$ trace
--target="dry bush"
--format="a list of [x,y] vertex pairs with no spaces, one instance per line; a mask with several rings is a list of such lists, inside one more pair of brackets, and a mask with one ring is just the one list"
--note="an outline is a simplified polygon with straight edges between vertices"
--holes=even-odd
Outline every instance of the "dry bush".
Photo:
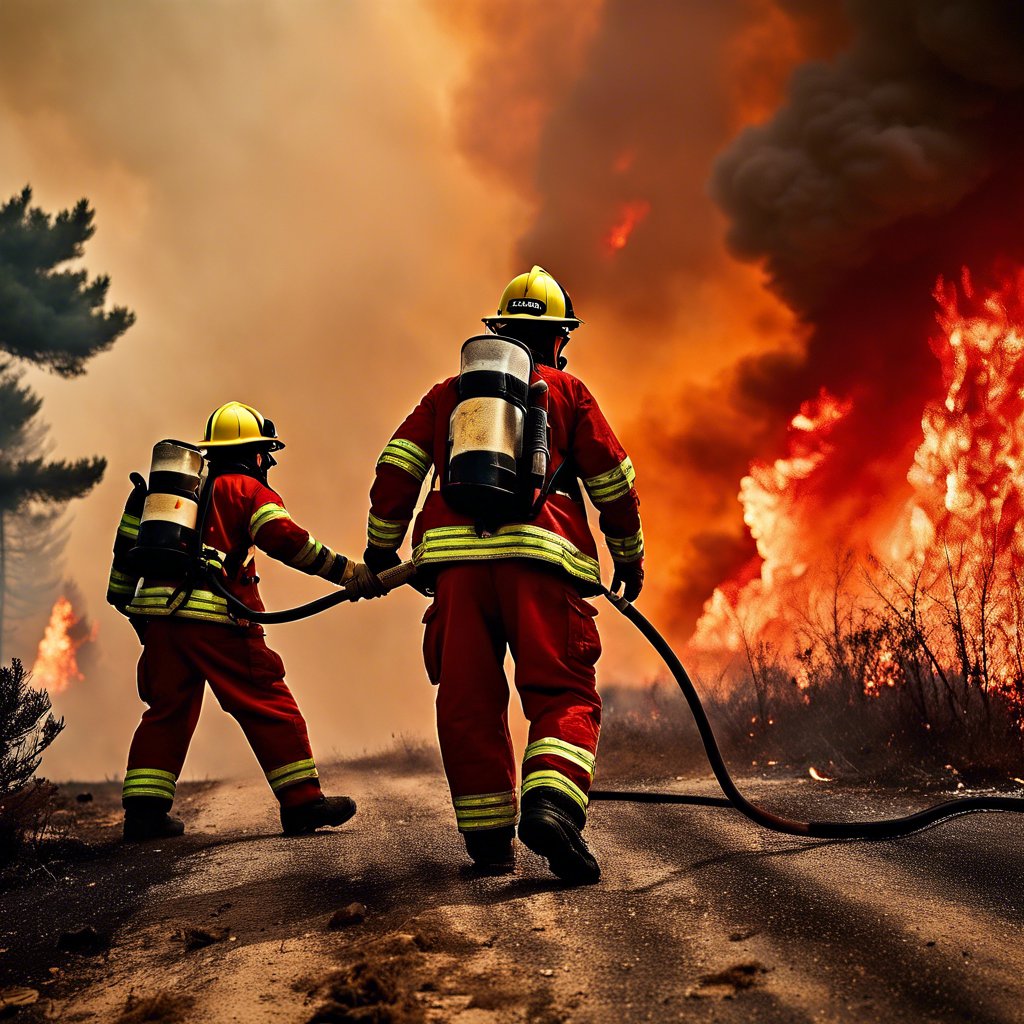
[[20,661],[14,658],[10,666],[0,666],[0,866],[10,863],[25,845],[37,842],[46,826],[56,788],[42,780],[32,779],[45,750],[63,730],[63,720],[54,720],[48,693],[29,686],[29,677]]
[[[791,650],[785,651],[743,629],[743,656],[717,678],[697,684],[723,754],[733,767],[762,769],[769,761],[803,770],[812,764],[840,777],[891,781],[926,776],[948,779],[951,764],[967,779],[979,782],[1021,775],[1024,748],[1024,601],[1018,573],[1008,560],[996,557],[994,543],[938,547],[935,556],[907,577],[875,562],[855,576],[850,559],[839,559],[829,587],[805,610]],[[703,764],[700,744],[684,700],[672,680],[642,689],[612,687],[604,690],[607,713],[599,761],[602,774],[660,778]]]

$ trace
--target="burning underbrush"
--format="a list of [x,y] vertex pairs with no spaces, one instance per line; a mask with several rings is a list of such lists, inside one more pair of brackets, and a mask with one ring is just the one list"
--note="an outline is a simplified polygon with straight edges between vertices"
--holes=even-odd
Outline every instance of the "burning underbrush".
[[[903,577],[875,562],[856,572],[847,558],[835,573],[830,598],[802,612],[788,648],[740,630],[740,655],[695,679],[723,753],[733,769],[740,773],[782,769],[843,781],[975,783],[1008,782],[1024,775],[1024,667],[1019,630],[999,628],[997,609],[1022,608],[1019,580],[1014,573],[1000,571],[991,544],[981,550],[947,547],[943,570]],[[670,679],[642,689],[613,686],[605,689],[606,723],[599,762],[603,778],[659,778],[706,769],[706,760],[686,703]]]

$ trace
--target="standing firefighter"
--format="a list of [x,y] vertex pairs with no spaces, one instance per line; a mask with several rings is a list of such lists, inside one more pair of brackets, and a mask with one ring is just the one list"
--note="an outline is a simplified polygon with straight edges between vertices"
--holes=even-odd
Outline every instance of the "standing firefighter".
[[[107,599],[130,618],[145,646],[138,667],[139,694],[148,705],[134,734],[123,784],[124,836],[128,841],[182,835],[184,823],[169,814],[179,776],[200,712],[207,681],[223,708],[238,721],[278,799],[283,832],[290,836],[344,823],[356,812],[350,797],[323,797],[304,720],[286,683],[282,659],[266,645],[262,626],[232,617],[225,601],[205,582],[168,566],[155,571],[144,566],[159,564],[140,536],[151,519],[157,530],[196,534],[182,525],[191,485],[187,474],[158,467],[155,454],[150,497],[137,474],[117,533]],[[384,590],[366,567],[330,550],[292,520],[280,496],[267,485],[267,471],[276,463],[271,453],[284,447],[271,422],[250,406],[230,401],[210,415],[201,444],[208,461],[207,489],[212,487],[202,528],[201,545],[223,564],[223,585],[249,608],[263,611],[254,559],[256,548],[299,570],[354,588],[359,597],[379,596]],[[164,442],[172,449],[201,463],[198,449]],[[171,494],[157,493],[157,476]]]
[[492,333],[469,340],[463,348],[461,374],[434,386],[398,429],[378,460],[372,491],[365,562],[376,573],[395,564],[424,480],[432,470],[441,487],[430,492],[413,529],[414,561],[435,597],[425,616],[424,655],[428,677],[436,685],[439,741],[459,827],[472,860],[483,870],[501,871],[513,868],[517,799],[515,766],[507,719],[509,691],[502,664],[508,646],[515,662],[515,681],[530,728],[524,759],[519,839],[547,859],[554,874],[571,883],[596,883],[601,869],[582,838],[602,711],[593,669],[601,651],[593,606],[582,598],[599,591],[598,551],[588,525],[578,477],[600,513],[600,524],[615,563],[614,589],[634,601],[643,585],[643,541],[632,465],[586,386],[563,370],[562,350],[579,323],[567,294],[545,270],[535,266],[506,287],[496,316],[483,318]]

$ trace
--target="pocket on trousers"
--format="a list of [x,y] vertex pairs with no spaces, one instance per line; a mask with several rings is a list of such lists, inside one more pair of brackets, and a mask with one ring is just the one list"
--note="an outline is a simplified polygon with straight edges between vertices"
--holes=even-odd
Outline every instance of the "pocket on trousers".
[[573,660],[588,666],[594,666],[601,653],[600,637],[594,620],[598,613],[595,607],[577,595],[568,594],[568,637],[567,654]]
[[285,673],[285,669],[283,661],[279,655],[268,647],[262,638],[253,638],[248,640],[250,677],[253,683],[266,686],[283,680]]
[[437,616],[436,600],[427,608],[422,620],[424,626],[423,651],[424,664],[430,684],[436,685],[440,682],[443,644],[441,625]]

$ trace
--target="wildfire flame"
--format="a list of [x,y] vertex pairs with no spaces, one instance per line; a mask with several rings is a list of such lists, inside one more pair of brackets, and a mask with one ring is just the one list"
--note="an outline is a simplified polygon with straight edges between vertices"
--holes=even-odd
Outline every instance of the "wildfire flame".
[[628,243],[634,230],[646,217],[650,211],[650,203],[646,200],[641,199],[627,202],[621,208],[618,220],[609,231],[605,239],[607,247],[613,252],[623,249]]
[[[987,684],[1021,697],[1020,636],[1024,626],[1024,594],[1019,583],[1024,565],[1024,269],[1006,275],[994,285],[978,286],[966,269],[958,281],[938,280],[935,289],[938,328],[929,343],[942,369],[941,383],[922,409],[922,437],[906,473],[911,498],[880,506],[869,516],[845,523],[851,556],[861,565],[876,560],[897,579],[921,581],[939,595],[953,596],[945,605],[979,626],[966,634],[987,631],[985,652],[952,654],[968,675],[984,670]],[[744,641],[767,638],[789,651],[814,602],[825,596],[810,579],[809,567],[825,565],[836,556],[820,538],[821,516],[842,517],[843,493],[822,493],[821,479],[835,448],[834,432],[854,408],[853,400],[821,392],[817,399],[805,403],[791,421],[786,455],[772,462],[755,463],[740,485],[739,499],[760,560],[759,571],[721,584],[706,604],[692,642],[698,651],[722,654],[742,650]],[[898,653],[879,641],[864,672],[868,696],[902,683]],[[921,611],[939,623],[943,605],[937,598]],[[873,593],[864,587],[858,597],[870,601]]]
[[831,778],[820,774],[814,766],[809,767],[809,776],[816,781],[823,782],[828,782],[835,781]]
[[77,651],[86,642],[95,638],[95,630],[83,629],[83,621],[75,612],[69,599],[61,595],[54,603],[49,621],[38,647],[37,655],[32,670],[33,681],[53,693],[59,693],[67,689],[72,683],[83,679],[77,660]]

